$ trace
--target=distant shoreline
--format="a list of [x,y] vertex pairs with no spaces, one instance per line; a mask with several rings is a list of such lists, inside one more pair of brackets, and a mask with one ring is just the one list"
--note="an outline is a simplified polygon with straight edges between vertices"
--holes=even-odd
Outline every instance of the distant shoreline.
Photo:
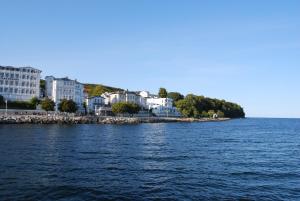
[[100,116],[102,117],[94,116],[76,116],[54,115],[10,115],[6,116],[4,115],[0,115],[0,124],[128,124],[151,123],[155,123],[190,122],[213,122],[226,121],[231,119],[229,118],[219,118],[215,119],[209,118],[203,118],[199,119],[191,118],[183,118],[161,117],[106,117]]

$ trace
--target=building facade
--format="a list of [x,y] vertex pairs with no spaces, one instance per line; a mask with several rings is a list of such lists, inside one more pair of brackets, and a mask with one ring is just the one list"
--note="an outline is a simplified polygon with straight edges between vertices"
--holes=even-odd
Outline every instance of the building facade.
[[168,107],[160,105],[153,105],[151,106],[150,107],[150,108],[153,114],[155,114],[155,116],[162,117],[180,117],[181,115],[178,111],[176,107]]
[[56,103],[56,111],[58,107],[58,105],[63,99],[72,100],[76,103],[78,108],[81,109],[83,108],[84,98],[84,85],[76,80],[72,80],[66,77],[67,78],[56,78],[52,76],[48,76],[45,78],[46,84],[46,96],[51,99]]
[[110,93],[106,92],[107,93],[102,94],[102,96],[105,100],[105,104],[108,105],[112,105],[116,103],[123,102],[135,103],[141,106],[143,106],[143,100],[144,100],[141,96],[134,92],[124,91],[117,91],[119,92],[114,92]]
[[149,97],[151,98],[146,98],[146,102],[148,109],[152,111],[152,113],[156,115],[156,116],[167,117],[179,117],[181,116],[176,107],[173,107],[173,99],[169,98],[163,98],[153,97]]
[[152,113],[156,115],[156,116],[165,117],[180,117],[181,115],[178,111],[176,107],[173,107],[173,99],[169,98],[160,98],[156,95],[150,94],[150,93],[146,91],[143,91],[139,92],[140,96],[144,98],[145,104],[146,105],[145,108],[152,111]]
[[43,71],[30,67],[18,67],[4,66],[0,66],[0,95],[2,95],[5,99],[13,101],[28,101],[34,97],[40,98],[40,84],[41,72]]
[[169,98],[164,98],[152,97],[148,97],[150,98],[146,98],[146,103],[148,107],[152,107],[153,106],[158,105],[170,108],[173,107],[173,99]]
[[89,97],[85,98],[86,108],[88,113],[95,113],[96,109],[100,107],[105,105],[105,99],[101,96],[92,96],[94,97]]

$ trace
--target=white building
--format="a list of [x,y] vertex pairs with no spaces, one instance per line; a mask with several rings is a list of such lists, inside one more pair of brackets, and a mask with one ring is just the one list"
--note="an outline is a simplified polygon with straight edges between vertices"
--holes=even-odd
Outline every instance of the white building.
[[138,93],[140,94],[140,96],[144,98],[145,102],[145,108],[146,108],[153,111],[151,112],[153,113],[157,116],[177,117],[181,116],[176,107],[173,107],[173,99],[169,98],[160,98],[156,95],[153,95],[146,91],[142,91]]
[[173,99],[169,98],[164,98],[152,97],[146,99],[146,103],[150,111],[151,109],[153,114],[154,113],[157,116],[176,117],[177,117],[181,116],[176,107],[173,107]]
[[139,94],[141,97],[148,98],[151,96],[153,95],[149,95],[151,94],[147,91],[140,91]]
[[89,97],[85,98],[85,102],[87,107],[87,112],[90,113],[94,113],[96,109],[100,107],[105,105],[105,101],[104,97],[100,96],[92,96],[94,97]]
[[40,84],[41,70],[36,69],[31,67],[22,67],[16,68],[18,67],[4,66],[0,66],[0,95],[2,95],[5,99],[15,101],[28,101],[32,98],[35,97],[39,98],[40,94]]
[[164,98],[152,97],[148,97],[150,98],[146,98],[146,103],[148,107],[152,107],[153,106],[158,105],[170,108],[173,107],[173,99],[169,98]]
[[48,76],[45,78],[46,82],[46,96],[51,99],[56,103],[56,109],[61,100],[65,99],[69,100],[73,100],[77,105],[78,108],[81,109],[83,108],[84,98],[84,85],[76,80],[72,80],[66,77],[67,78],[56,78],[52,76]]
[[160,105],[153,105],[149,108],[151,108],[153,114],[157,115],[155,116],[164,117],[180,117],[181,115],[178,111],[176,107],[168,107]]
[[116,92],[107,93],[109,92],[102,94],[102,96],[105,100],[105,104],[108,105],[112,105],[116,103],[123,102],[128,102],[135,103],[141,106],[144,106],[144,98],[139,95],[138,94],[134,92],[124,91],[120,91]]

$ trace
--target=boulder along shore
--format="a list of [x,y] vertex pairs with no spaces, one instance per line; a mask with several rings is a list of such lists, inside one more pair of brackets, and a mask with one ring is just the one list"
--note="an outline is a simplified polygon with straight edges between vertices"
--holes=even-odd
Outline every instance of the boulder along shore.
[[160,117],[121,117],[87,116],[75,116],[53,115],[11,115],[5,116],[7,115],[0,115],[0,124],[127,124],[150,123],[157,123],[180,122],[198,122],[225,121],[230,119],[228,118],[220,118],[216,119],[206,118],[197,119],[193,118],[182,118]]

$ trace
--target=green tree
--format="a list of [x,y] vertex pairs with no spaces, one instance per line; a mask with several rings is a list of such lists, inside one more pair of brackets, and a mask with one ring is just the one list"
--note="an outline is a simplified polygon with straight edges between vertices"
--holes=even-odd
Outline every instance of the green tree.
[[76,103],[72,100],[69,100],[63,99],[58,106],[59,111],[63,112],[74,113],[76,112],[78,108],[77,107]]
[[167,98],[168,93],[166,89],[164,88],[160,88],[159,91],[158,96],[161,98]]
[[54,101],[48,98],[44,99],[46,100],[41,101],[41,106],[43,110],[48,111],[54,111],[55,109],[55,105]]
[[141,108],[138,104],[134,103],[128,103],[129,105],[129,112],[127,113],[132,114],[137,114],[141,109]]
[[41,79],[40,82],[40,88],[43,90],[47,89],[46,88],[46,84],[45,80]]
[[98,85],[94,88],[93,88],[92,92],[92,96],[99,96],[105,92],[105,90],[103,86]]
[[85,102],[84,101],[83,106],[85,112],[85,116],[87,113],[87,103]]
[[213,99],[202,96],[196,96],[192,94],[188,94],[185,98],[178,101],[175,104],[177,108],[182,115],[186,117],[192,117],[196,118],[203,117],[211,117],[216,113],[217,113],[219,117],[238,118],[243,118],[246,116],[242,107],[235,103],[227,102],[224,100]]
[[217,112],[218,118],[223,118],[224,117],[224,113],[222,111],[218,110]]
[[215,114],[216,114],[214,110],[209,110],[208,113],[208,117],[212,118],[214,115]]
[[0,97],[0,106],[6,105],[5,104],[5,100],[3,96],[1,94]]
[[169,92],[167,96],[169,98],[173,99],[174,103],[180,100],[184,99],[184,96],[178,92]]
[[135,114],[139,112],[141,108],[140,107],[140,106],[134,103],[120,102],[118,103],[116,103],[112,105],[112,112],[117,115],[118,114]]
[[36,97],[33,97],[30,101],[31,105],[32,103],[33,108],[36,108],[37,105],[40,104],[40,100]]
[[115,114],[124,114],[128,112],[128,110],[127,103],[123,102],[118,102],[120,103],[116,103],[112,105],[112,112]]
[[175,103],[177,108],[181,114],[185,117],[192,117],[196,118],[200,117],[200,114],[198,108],[197,110],[196,97],[193,95],[189,95],[184,99],[180,100]]
[[8,103],[7,104],[9,109],[17,109],[32,110],[36,109],[36,106],[34,105],[29,101],[8,101]]
[[201,117],[206,118],[210,117],[209,116],[207,112],[205,111],[204,110],[201,114]]

